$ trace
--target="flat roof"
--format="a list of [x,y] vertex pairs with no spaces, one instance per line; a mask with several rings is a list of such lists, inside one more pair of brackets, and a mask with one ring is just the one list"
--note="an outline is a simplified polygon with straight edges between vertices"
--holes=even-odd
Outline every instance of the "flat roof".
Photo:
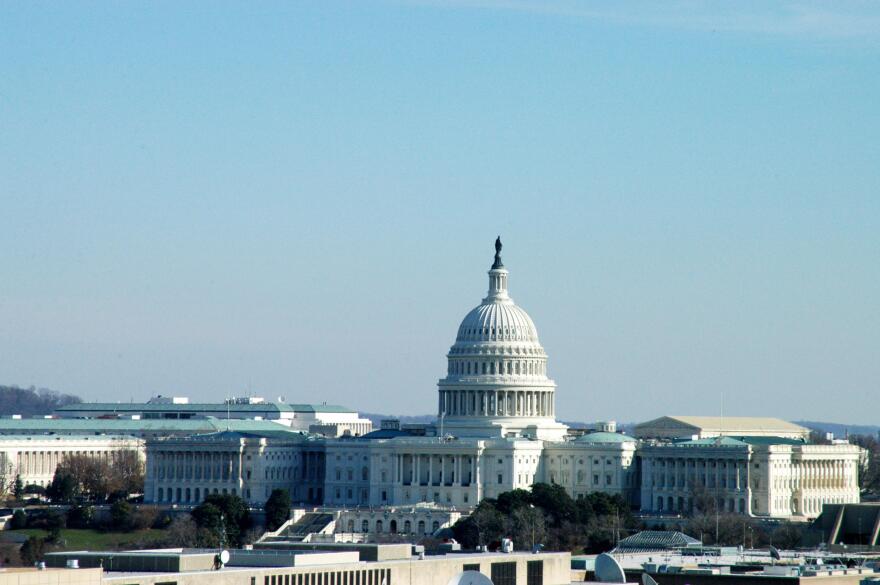
[[87,435],[144,433],[149,432],[161,433],[178,432],[190,434],[222,431],[226,429],[246,432],[275,431],[290,428],[281,423],[271,421],[242,419],[220,419],[213,416],[195,419],[110,419],[96,418],[92,419],[72,418],[0,418],[0,433],[10,434],[41,433],[46,434],[57,433]]
[[749,431],[770,432],[809,433],[808,428],[777,418],[769,417],[738,417],[668,415],[638,424],[635,428],[653,426],[662,421],[673,421],[705,431],[738,432],[743,435],[748,435]]
[[259,413],[270,411],[284,412],[337,413],[353,413],[357,411],[339,405],[269,402],[252,404],[200,403],[132,403],[96,402],[94,403],[80,403],[61,406],[55,409],[55,412],[63,413],[83,411],[127,413],[152,412],[179,412],[192,413],[221,411]]
[[[358,567],[393,564],[428,563],[432,561],[465,560],[513,559],[519,557],[526,557],[532,561],[539,556],[549,557],[570,556],[569,552],[541,552],[538,556],[528,551],[517,551],[512,553],[490,552],[458,552],[425,556],[423,561],[414,555],[403,558],[373,561],[357,561],[298,566],[258,565],[244,566],[246,565],[224,566],[218,572],[228,572],[281,571],[330,571],[342,567]],[[135,576],[148,576],[159,577],[188,574],[217,573],[219,570],[207,569],[183,570],[178,572],[168,571],[114,571],[105,567],[103,580],[126,579]],[[123,552],[114,553],[121,556],[140,554],[141,551]],[[64,558],[70,557],[70,553],[48,553]],[[170,556],[186,554],[170,552]],[[157,554],[157,551],[142,551],[148,553]],[[84,559],[86,553],[77,553]],[[216,554],[217,550],[212,550],[210,554]],[[295,554],[304,554],[298,550]],[[103,554],[95,552],[95,556]],[[330,552],[319,550],[315,552]]]

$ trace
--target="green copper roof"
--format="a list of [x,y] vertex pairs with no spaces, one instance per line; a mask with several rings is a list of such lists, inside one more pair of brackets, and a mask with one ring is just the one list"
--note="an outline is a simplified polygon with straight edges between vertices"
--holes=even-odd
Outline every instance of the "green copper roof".
[[742,441],[751,445],[803,445],[807,442],[797,439],[768,436],[746,436],[737,438]]
[[282,424],[269,421],[234,419],[228,420],[209,417],[194,419],[96,419],[58,418],[54,419],[36,418],[13,419],[9,418],[0,418],[0,433],[6,434],[19,433],[48,434],[55,433],[72,434],[100,434],[167,433],[194,434],[222,431],[227,429],[247,432],[274,431],[288,432]]
[[676,441],[673,445],[680,446],[740,446],[744,447],[748,444],[736,438],[725,436],[718,436],[720,437],[715,437],[692,440]]
[[272,411],[279,412],[355,412],[350,409],[339,405],[317,404],[293,404],[277,402],[268,402],[256,404],[195,403],[182,404],[164,403],[106,403],[81,403],[62,406],[57,408],[56,412],[63,413],[85,411],[123,413],[172,412],[197,414],[207,412],[229,411],[234,412],[244,412],[256,414]]
[[218,432],[194,435],[177,439],[200,441],[217,441],[247,439],[254,438],[258,439],[262,438],[291,441],[307,441],[313,436],[306,433],[280,430],[254,430],[250,431],[234,430],[223,430]]
[[634,438],[620,433],[602,432],[592,432],[594,433],[589,433],[575,439],[576,442],[585,443],[605,444],[612,443],[616,443],[637,442]]
[[770,445],[802,445],[807,444],[803,441],[789,438],[770,436],[720,436],[693,440],[677,441],[674,445],[691,446],[710,446],[719,445],[723,446]]

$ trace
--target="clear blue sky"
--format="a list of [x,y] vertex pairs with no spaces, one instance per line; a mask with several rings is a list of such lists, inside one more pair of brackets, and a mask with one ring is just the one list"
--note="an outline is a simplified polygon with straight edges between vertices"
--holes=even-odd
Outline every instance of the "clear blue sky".
[[563,419],[637,421],[664,414],[718,414],[724,394],[725,413],[877,424],[880,389],[880,8],[875,2],[779,3],[637,3],[403,0],[395,2],[206,2],[0,3],[0,383],[43,386],[101,400],[139,400],[160,392],[211,400],[248,392],[295,401],[336,401],[362,410],[411,414],[436,411],[436,385],[461,317],[485,295],[493,239],[502,234],[513,296],[535,319],[558,387],[558,409]]

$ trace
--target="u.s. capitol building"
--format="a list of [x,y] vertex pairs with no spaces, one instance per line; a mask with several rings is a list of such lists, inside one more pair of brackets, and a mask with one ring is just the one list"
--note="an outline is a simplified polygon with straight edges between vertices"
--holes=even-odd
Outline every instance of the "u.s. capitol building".
[[[765,419],[744,419],[741,426],[712,427],[704,417],[698,425],[685,417],[669,417],[641,426],[646,429],[662,428],[666,436],[635,433],[636,437],[605,431],[576,435],[556,419],[555,399],[556,385],[548,375],[548,358],[531,317],[511,299],[508,288],[509,272],[502,262],[500,241],[496,241],[496,253],[490,269],[488,293],[479,305],[466,314],[449,351],[446,376],[438,382],[438,419],[419,433],[397,427],[385,428],[354,437],[328,438],[308,434],[230,431],[186,438],[153,439],[147,443],[146,502],[196,504],[208,493],[234,493],[259,506],[274,488],[288,488],[294,501],[340,507],[406,505],[427,502],[464,508],[473,507],[482,499],[539,482],[559,484],[575,497],[598,491],[617,495],[646,511],[686,513],[694,507],[686,492],[698,486],[716,494],[724,510],[766,516],[816,515],[816,502],[858,502],[857,468],[861,450],[852,444],[801,447],[808,430],[781,421],[768,427]],[[670,437],[691,439],[691,445],[678,444]],[[723,441],[705,440],[712,436],[740,437]],[[773,451],[770,461],[762,452]]]

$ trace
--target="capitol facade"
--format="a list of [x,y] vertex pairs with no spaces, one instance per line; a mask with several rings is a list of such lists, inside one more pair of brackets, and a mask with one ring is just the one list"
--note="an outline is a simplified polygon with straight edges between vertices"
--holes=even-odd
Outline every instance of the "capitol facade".
[[[858,502],[857,469],[862,450],[851,444],[801,446],[809,430],[775,419],[744,419],[733,425],[707,417],[667,417],[641,426],[644,432],[636,438],[606,428],[584,434],[574,432],[556,419],[555,384],[549,376],[548,358],[531,317],[509,295],[509,272],[502,262],[500,238],[488,276],[488,292],[479,304],[464,316],[449,352],[446,375],[438,382],[437,423],[412,429],[390,424],[361,436],[323,437],[305,434],[294,440],[264,432],[226,431],[213,437],[152,439],[147,444],[147,476],[145,501],[163,504],[197,504],[207,493],[235,493],[260,506],[274,488],[285,487],[296,502],[342,508],[404,506],[428,504],[467,509],[512,489],[528,489],[538,481],[562,486],[574,499],[596,491],[619,496],[642,512],[683,513],[693,510],[692,491],[709,491],[723,509],[744,514],[783,517],[795,515],[816,516],[823,502]],[[822,481],[793,480],[791,469],[822,469]],[[739,437],[722,440],[705,439],[712,436]]]

